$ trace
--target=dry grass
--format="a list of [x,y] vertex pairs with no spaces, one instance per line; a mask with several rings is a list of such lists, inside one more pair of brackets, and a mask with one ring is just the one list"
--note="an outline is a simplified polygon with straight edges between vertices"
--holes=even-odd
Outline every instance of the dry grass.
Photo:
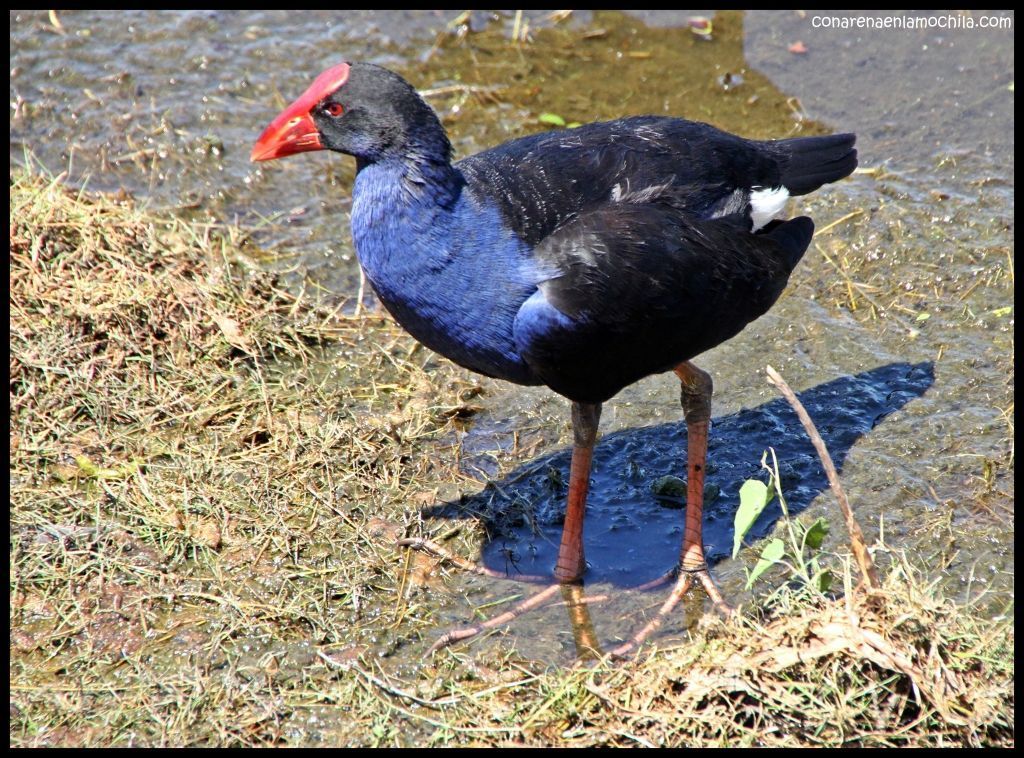
[[[465,486],[449,430],[477,389],[465,374],[439,361],[378,316],[344,317],[281,291],[273,276],[247,266],[234,229],[211,230],[140,211],[129,200],[70,191],[51,179],[18,172],[11,180],[11,394],[10,669],[12,746],[269,745],[1007,745],[1013,744],[1013,621],[985,621],[943,599],[900,561],[890,568],[883,601],[866,599],[851,586],[837,603],[782,589],[755,618],[703,624],[684,647],[652,652],[629,664],[551,670],[507,655],[456,648],[426,662],[389,666],[385,658],[425,648],[437,633],[437,593],[407,590],[417,560],[391,549],[395,537],[423,532],[417,509]],[[473,529],[461,529],[454,550],[473,555]]]

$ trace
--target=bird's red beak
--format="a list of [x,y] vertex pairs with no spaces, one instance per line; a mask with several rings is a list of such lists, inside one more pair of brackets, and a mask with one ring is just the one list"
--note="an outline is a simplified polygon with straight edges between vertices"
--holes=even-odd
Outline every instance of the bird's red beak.
[[255,143],[250,156],[252,161],[266,161],[302,152],[322,149],[319,132],[307,108],[304,113],[293,104],[276,117],[264,131]]
[[254,144],[250,157],[252,161],[270,160],[298,153],[323,149],[318,129],[312,116],[313,109],[325,98],[333,93],[347,81],[350,67],[346,62],[328,69],[319,75],[309,88],[270,123]]

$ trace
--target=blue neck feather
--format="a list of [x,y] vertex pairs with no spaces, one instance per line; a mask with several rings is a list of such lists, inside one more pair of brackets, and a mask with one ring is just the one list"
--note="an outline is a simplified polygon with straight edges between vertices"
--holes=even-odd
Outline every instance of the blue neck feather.
[[537,287],[528,247],[503,225],[498,209],[474,196],[460,171],[449,163],[414,156],[360,165],[354,188],[351,218],[352,232],[360,262],[377,295],[399,323],[423,344],[461,365],[481,373],[523,383],[537,383],[515,348],[511,327],[516,314]]

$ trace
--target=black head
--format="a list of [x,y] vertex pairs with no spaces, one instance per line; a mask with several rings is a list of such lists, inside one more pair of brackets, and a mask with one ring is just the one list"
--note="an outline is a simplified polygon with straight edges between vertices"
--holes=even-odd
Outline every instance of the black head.
[[406,81],[396,74],[379,66],[363,63],[343,63],[324,71],[303,94],[276,117],[261,135],[254,146],[251,157],[255,161],[269,160],[301,152],[326,149],[353,155],[363,163],[371,163],[390,158],[402,158],[429,152],[429,157],[447,161],[450,157],[450,146],[435,113]]

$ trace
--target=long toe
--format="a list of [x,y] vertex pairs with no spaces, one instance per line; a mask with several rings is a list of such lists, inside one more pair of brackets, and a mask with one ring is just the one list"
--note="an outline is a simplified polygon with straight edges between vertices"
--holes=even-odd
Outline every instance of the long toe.
[[611,653],[612,658],[624,658],[634,653],[649,636],[663,625],[669,616],[697,580],[702,585],[718,611],[728,618],[734,613],[733,609],[724,599],[714,582],[706,566],[695,570],[678,569],[678,576],[670,594],[653,618],[627,641],[616,648]]

